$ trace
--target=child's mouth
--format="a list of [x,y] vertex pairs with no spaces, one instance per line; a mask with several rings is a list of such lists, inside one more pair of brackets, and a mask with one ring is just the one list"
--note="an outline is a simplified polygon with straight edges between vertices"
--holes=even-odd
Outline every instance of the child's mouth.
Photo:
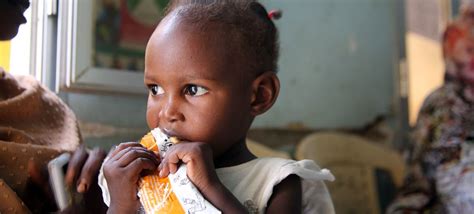
[[160,128],[163,133],[169,137],[171,137],[169,138],[173,141],[179,142],[177,141],[182,141],[184,140],[182,136],[181,136],[176,132],[173,130],[168,129],[164,128]]

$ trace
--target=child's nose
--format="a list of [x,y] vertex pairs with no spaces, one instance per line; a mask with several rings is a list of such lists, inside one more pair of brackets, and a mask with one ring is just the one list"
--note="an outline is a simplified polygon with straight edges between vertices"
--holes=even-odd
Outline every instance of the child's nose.
[[178,101],[174,98],[170,96],[165,102],[166,102],[161,109],[160,114],[160,119],[165,121],[166,122],[173,122],[182,121],[184,120],[184,116],[179,110],[179,101]]

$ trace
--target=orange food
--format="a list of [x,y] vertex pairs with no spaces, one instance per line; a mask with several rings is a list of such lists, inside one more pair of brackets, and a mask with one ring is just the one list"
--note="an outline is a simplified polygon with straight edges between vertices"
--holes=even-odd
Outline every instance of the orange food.
[[[158,175],[158,171],[155,174],[144,176],[140,181],[139,189],[140,201],[146,213],[167,213],[180,214],[185,212],[178,199],[172,190],[171,184],[168,178],[160,178]],[[141,139],[140,144],[151,151],[158,152],[159,149],[154,137],[150,132]],[[170,140],[174,143],[172,139]]]

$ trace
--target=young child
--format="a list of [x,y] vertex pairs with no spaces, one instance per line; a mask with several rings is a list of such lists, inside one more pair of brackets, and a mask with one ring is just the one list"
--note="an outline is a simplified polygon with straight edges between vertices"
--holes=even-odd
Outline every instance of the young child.
[[190,0],[188,1],[172,1],[165,16],[148,42],[145,63],[145,83],[149,90],[147,122],[150,129],[159,128],[169,136],[174,136],[185,142],[171,146],[162,161],[153,153],[148,151],[137,143],[123,143],[110,153],[103,166],[103,171],[110,194],[109,213],[135,213],[140,205],[137,195],[137,183],[143,170],[159,170],[160,176],[165,177],[175,172],[180,164],[186,163],[188,177],[208,201],[224,213],[334,213],[331,199],[323,181],[335,179],[327,170],[320,170],[311,160],[297,161],[275,158],[257,158],[247,149],[245,141],[247,133],[254,118],[268,110],[276,101],[280,86],[276,75],[278,51],[277,30],[264,7],[259,2],[248,0],[238,0],[200,1]]

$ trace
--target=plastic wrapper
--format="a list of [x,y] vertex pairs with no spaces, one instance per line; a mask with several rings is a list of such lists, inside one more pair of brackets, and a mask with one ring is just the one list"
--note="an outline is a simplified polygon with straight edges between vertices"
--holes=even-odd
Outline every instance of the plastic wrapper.
[[[207,201],[204,198],[199,191],[188,178],[186,174],[186,165],[182,164],[178,169],[176,173],[172,174],[165,178],[160,178],[158,175],[158,171],[153,174],[142,177],[139,182],[139,188],[138,195],[143,208],[146,213],[222,213]],[[166,136],[160,129],[156,128],[142,138],[143,139],[139,142],[148,149],[159,153],[162,158],[169,147],[178,142],[175,138]]]

